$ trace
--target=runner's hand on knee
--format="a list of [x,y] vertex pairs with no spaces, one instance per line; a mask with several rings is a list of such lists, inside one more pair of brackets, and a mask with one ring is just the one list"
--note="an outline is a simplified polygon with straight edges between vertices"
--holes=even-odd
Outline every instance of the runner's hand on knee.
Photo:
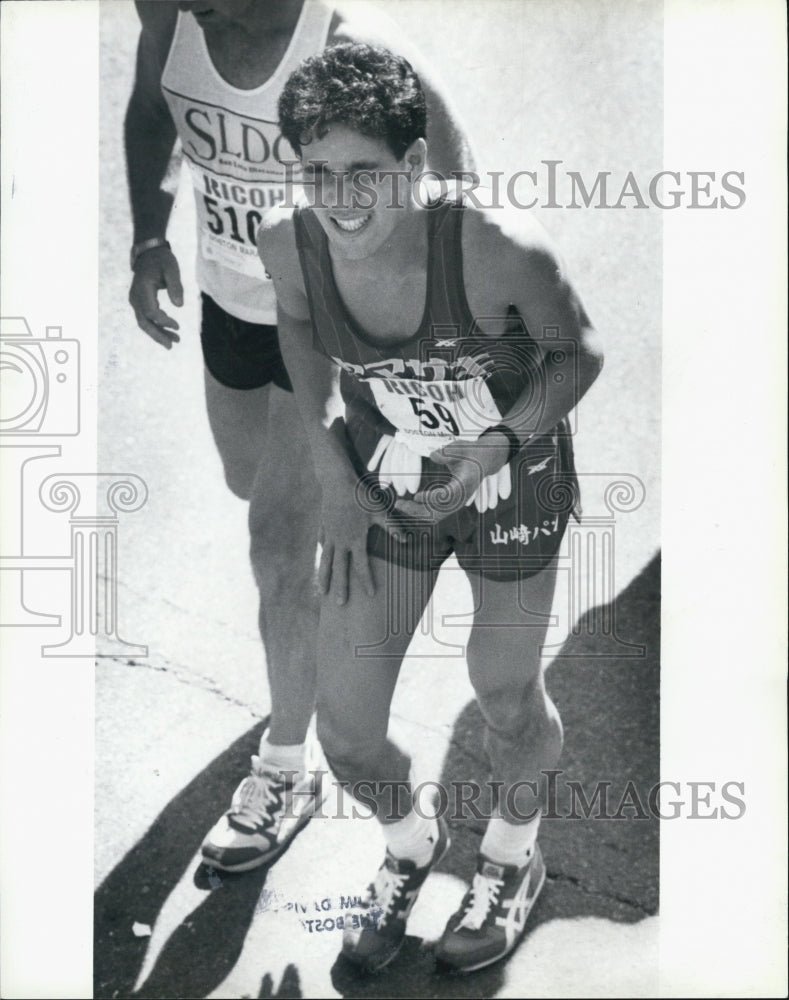
[[179,323],[159,307],[158,292],[165,288],[172,304],[179,307],[183,305],[183,292],[177,260],[169,247],[157,247],[141,254],[135,262],[133,279],[129,294],[129,300],[140,328],[168,350],[181,339],[175,331],[179,329]]
[[370,565],[370,558],[367,552],[367,536],[370,528],[375,522],[386,530],[390,530],[383,514],[377,514],[361,509],[353,494],[330,497],[324,494],[322,521],[319,538],[322,549],[317,576],[318,591],[324,595],[332,595],[340,606],[346,604],[351,596],[351,579],[353,575],[369,596],[373,596],[376,589]]

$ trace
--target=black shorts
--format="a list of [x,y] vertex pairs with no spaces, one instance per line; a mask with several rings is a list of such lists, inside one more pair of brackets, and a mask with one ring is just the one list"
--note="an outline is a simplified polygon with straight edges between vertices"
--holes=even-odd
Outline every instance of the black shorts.
[[[578,517],[580,510],[579,488],[574,465],[571,432],[567,421],[562,421],[556,430],[533,442],[511,461],[512,491],[509,498],[500,501],[494,509],[480,513],[474,504],[437,522],[417,522],[394,511],[388,515],[406,539],[400,542],[378,525],[373,525],[368,535],[367,549],[369,554],[393,563],[424,572],[436,571],[453,552],[463,569],[497,581],[510,581],[535,576],[550,564],[558,552],[570,515]],[[366,447],[356,448],[361,437],[351,429],[348,435],[350,449],[367,489],[362,491],[360,501],[380,495],[380,487],[376,490],[377,477],[363,471]],[[441,473],[436,473],[436,481],[440,482]]]
[[228,313],[206,294],[201,292],[202,305],[201,341],[205,365],[213,377],[224,386],[234,389],[247,390],[259,388],[273,382],[285,391],[292,391],[292,386],[281,354],[276,325],[251,323],[237,318]]

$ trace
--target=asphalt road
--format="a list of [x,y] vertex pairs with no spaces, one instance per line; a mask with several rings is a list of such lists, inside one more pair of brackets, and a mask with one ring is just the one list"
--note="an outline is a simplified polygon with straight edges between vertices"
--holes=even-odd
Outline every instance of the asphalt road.
[[[437,976],[429,949],[464,891],[482,828],[472,816],[452,820],[453,849],[426,886],[411,919],[406,947],[391,968],[373,980],[361,978],[338,961],[339,933],[310,930],[291,903],[313,908],[360,891],[380,862],[383,842],[374,823],[315,819],[271,870],[211,880],[197,862],[198,845],[247,767],[269,707],[256,615],[256,594],[247,562],[246,506],[227,491],[205,417],[194,279],[191,193],[183,183],[170,235],[185,272],[187,304],[179,314],[183,342],[167,354],[137,330],[127,302],[130,230],[121,147],[121,121],[129,93],[137,28],[131,3],[102,4],[99,468],[141,475],[149,489],[149,501],[119,526],[118,595],[121,636],[149,650],[96,661],[96,894],[94,958],[97,996],[427,996],[648,996],[656,991],[659,824],[638,814],[659,774],[659,537],[661,220],[658,212],[630,207],[608,210],[542,207],[540,218],[557,241],[594,322],[606,338],[606,368],[577,413],[576,457],[584,489],[586,538],[616,537],[608,575],[598,566],[578,593],[560,582],[550,638],[548,686],[564,720],[566,744],[557,785],[557,814],[572,813],[569,782],[609,782],[609,818],[544,820],[541,837],[548,870],[548,884],[531,918],[531,933],[508,961],[464,979]],[[388,14],[401,21],[449,85],[488,170],[537,170],[545,193],[548,160],[560,161],[557,202],[568,203],[567,171],[578,171],[590,187],[599,171],[608,171],[615,199],[629,171],[646,182],[661,166],[662,102],[660,5],[651,3],[402,2],[388,1]],[[393,705],[396,724],[421,750],[426,777],[444,781],[485,778],[480,721],[462,659],[463,621],[440,620],[434,635],[418,636]],[[438,599],[457,616],[469,613],[469,595],[450,567],[440,583]],[[620,479],[628,484],[615,511],[606,502],[606,487]],[[134,923],[150,928],[152,936],[135,936]]]

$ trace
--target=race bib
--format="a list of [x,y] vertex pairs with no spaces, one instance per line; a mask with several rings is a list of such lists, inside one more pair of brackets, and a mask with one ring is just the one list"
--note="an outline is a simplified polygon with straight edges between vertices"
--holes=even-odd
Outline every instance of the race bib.
[[251,117],[252,104],[239,98],[240,108],[224,107],[212,100],[212,96],[189,95],[177,87],[163,85],[163,91],[180,139],[185,160],[189,167],[196,201],[200,254],[206,262],[223,266],[249,279],[264,280],[264,269],[257,254],[256,239],[258,229],[266,214],[293,194],[293,187],[300,183],[302,172],[293,149],[282,135],[277,120],[267,120],[265,102]]
[[403,442],[412,450],[426,457],[432,452],[455,440],[476,440],[485,429],[500,422],[501,414],[483,378],[446,381],[429,381],[375,377],[367,380],[378,409],[385,418],[400,431]]
[[194,183],[200,239],[200,252],[205,260],[218,263],[247,277],[264,280],[265,272],[257,251],[256,241],[258,229],[267,212],[285,199],[285,184],[265,184],[223,180],[219,181],[202,168],[192,169]]

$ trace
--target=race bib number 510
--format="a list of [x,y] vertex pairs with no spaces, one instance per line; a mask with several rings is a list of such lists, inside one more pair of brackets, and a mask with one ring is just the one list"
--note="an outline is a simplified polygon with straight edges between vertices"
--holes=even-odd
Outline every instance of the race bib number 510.
[[285,199],[285,184],[267,184],[238,181],[216,180],[206,170],[193,170],[200,237],[200,251],[204,259],[218,263],[247,277],[264,280],[264,270],[257,253],[256,241],[257,231],[266,213]]

